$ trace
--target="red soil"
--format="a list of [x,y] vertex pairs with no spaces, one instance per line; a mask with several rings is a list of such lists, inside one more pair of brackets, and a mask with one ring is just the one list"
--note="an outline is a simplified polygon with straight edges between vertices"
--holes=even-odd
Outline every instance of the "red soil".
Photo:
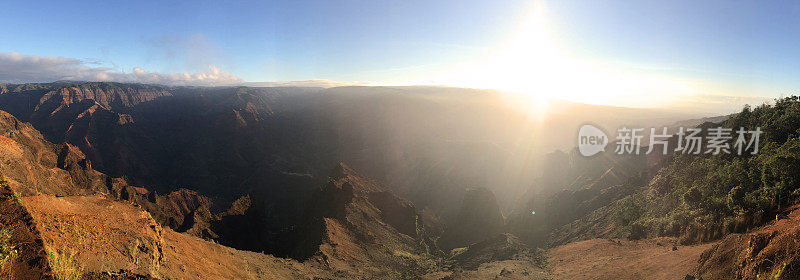
[[673,244],[678,240],[671,238],[656,238],[636,241],[622,240],[595,239],[571,243],[551,249],[548,254],[548,263],[551,271],[556,279],[682,279],[688,274],[693,274],[702,252],[712,247],[714,243],[686,246],[677,245],[677,250],[673,250]]

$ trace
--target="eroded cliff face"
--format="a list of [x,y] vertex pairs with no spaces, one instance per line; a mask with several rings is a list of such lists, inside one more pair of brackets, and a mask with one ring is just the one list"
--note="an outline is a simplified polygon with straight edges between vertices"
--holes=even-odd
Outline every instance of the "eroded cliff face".
[[493,193],[485,188],[468,189],[465,194],[457,217],[447,223],[447,227],[440,241],[442,248],[447,250],[459,247],[466,247],[473,243],[482,241],[503,232],[504,219]]
[[[97,83],[58,83],[9,87],[0,97],[0,106],[45,132],[43,138],[69,145],[40,160],[55,162],[38,175],[50,172],[66,174],[63,181],[83,182],[84,193],[102,192],[119,200],[131,201],[149,211],[158,224],[242,249],[290,254],[283,246],[293,228],[307,227],[303,212],[310,207],[307,196],[326,183],[330,166],[340,161],[346,162],[364,174],[391,186],[349,195],[346,187],[328,191],[348,200],[327,208],[335,214],[318,213],[317,233],[333,232],[330,239],[358,235],[357,217],[376,222],[395,232],[427,247],[426,252],[436,251],[430,236],[419,235],[420,219],[415,210],[424,208],[426,221],[444,220],[450,231],[442,241],[453,247],[464,247],[496,234],[503,218],[497,202],[516,196],[514,192],[496,192],[493,206],[474,205],[476,211],[458,216],[465,186],[483,186],[495,190],[520,190],[519,186],[527,183],[528,170],[506,170],[503,166],[512,160],[529,135],[527,118],[508,110],[496,95],[474,90],[429,88],[351,87],[328,89],[231,87],[227,88],[165,87],[131,84]],[[314,237],[311,248],[287,250],[312,255],[319,250],[323,237]],[[476,230],[457,229],[459,222],[472,223]],[[23,175],[30,171],[19,168],[18,180],[31,180]],[[366,234],[353,242],[367,242],[373,238]],[[87,170],[105,171],[96,179]],[[360,209],[353,214],[341,215],[348,209]],[[415,202],[415,207],[395,194]],[[39,192],[57,194],[53,189]],[[508,181],[509,176],[519,179],[515,182]],[[311,204],[327,205],[319,200]],[[397,253],[415,251],[415,247]]]
[[[129,113],[134,106],[160,98],[172,95],[165,87],[144,85],[125,85],[110,83],[86,83],[65,85],[33,90],[20,90],[3,98],[11,113],[34,125],[44,132],[48,139],[53,141],[76,140],[87,137],[91,133],[97,133],[97,125],[106,126],[111,124],[124,125],[133,121]],[[84,148],[89,148],[88,143],[72,143]],[[23,98],[29,104],[20,104]],[[93,140],[86,138],[86,142]],[[94,158],[94,162],[101,162]]]
[[69,144],[53,144],[45,140],[43,136],[31,125],[20,121],[8,113],[0,111],[0,156],[0,170],[13,190],[24,195],[29,195],[39,193],[46,193],[58,195],[66,195],[87,194],[107,189],[105,183],[108,177],[92,168],[91,164],[79,149]]
[[54,143],[67,143],[79,148],[86,158],[94,164],[96,169],[118,176],[125,174],[133,174],[132,171],[147,172],[146,164],[153,156],[132,146],[133,143],[147,143],[147,134],[140,131],[132,115],[133,107],[161,98],[172,96],[166,87],[145,85],[127,85],[112,83],[58,83],[15,87],[1,95],[0,99],[3,109],[23,121],[28,122],[41,131],[45,138]]
[[299,228],[300,236],[293,243],[290,254],[296,258],[316,261],[324,264],[334,271],[344,271],[365,277],[411,277],[425,273],[435,261],[424,239],[424,231],[414,207],[411,203],[388,192],[385,186],[362,176],[343,164],[338,164],[332,172],[328,182],[318,189],[312,196],[304,216],[306,223]]
[[535,190],[522,197],[508,217],[506,224],[506,230],[515,234],[531,246],[544,247],[552,247],[575,241],[601,237],[630,237],[621,228],[614,216],[614,209],[621,199],[636,192],[641,185],[646,185],[649,177],[653,176],[648,170],[649,155],[636,156],[604,154],[589,158],[581,156],[576,149],[569,153],[565,153],[558,151],[548,154],[542,177],[534,181],[531,190]]

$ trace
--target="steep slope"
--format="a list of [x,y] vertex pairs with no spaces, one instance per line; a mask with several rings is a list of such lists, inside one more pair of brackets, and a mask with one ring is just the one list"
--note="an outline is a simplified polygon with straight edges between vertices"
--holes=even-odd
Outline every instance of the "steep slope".
[[[652,176],[648,176],[646,181],[628,185],[634,188],[634,192],[603,207],[570,224],[562,231],[553,233],[566,241],[592,237],[592,233],[605,232],[617,237],[643,238],[661,236],[679,237],[682,244],[719,240],[733,233],[742,233],[762,225],[800,200],[800,172],[800,144],[800,97],[794,96],[775,100],[774,106],[766,104],[753,108],[746,105],[739,114],[733,115],[722,123],[703,123],[699,127],[709,134],[710,128],[722,127],[734,131],[731,139],[750,139],[759,146],[756,154],[753,146],[739,154],[731,140],[731,153],[694,155],[690,154],[675,154],[664,159],[666,163]],[[745,135],[735,131],[762,131],[756,139],[750,132]]]
[[443,249],[448,250],[458,247],[468,246],[472,243],[482,241],[498,234],[502,231],[504,220],[495,197],[493,193],[487,189],[483,188],[469,189],[464,196],[459,213],[456,218],[447,224],[447,228],[441,238],[439,243]]
[[422,274],[434,268],[435,262],[424,240],[424,231],[414,207],[411,203],[388,192],[383,185],[362,176],[343,164],[339,164],[332,172],[328,182],[313,194],[304,216],[307,223],[300,228],[300,238],[296,240],[291,252],[292,256],[299,259],[309,259],[322,263],[334,271],[371,278],[407,278]]
[[583,157],[574,150],[568,154],[558,151],[548,154],[544,175],[536,180],[532,189],[537,190],[524,197],[509,216],[506,228],[533,246],[544,247],[555,246],[575,241],[604,237],[628,237],[616,222],[616,212],[612,211],[613,205],[619,204],[621,199],[638,191],[647,179],[652,176],[648,166],[649,156],[619,155],[608,152],[592,157]]
[[93,170],[91,164],[85,158],[80,150],[68,144],[52,144],[46,141],[42,135],[29,124],[21,122],[6,112],[0,111],[0,155],[1,160],[0,165],[3,175],[13,190],[24,195],[28,195],[42,192],[62,195],[73,194],[85,194],[105,190],[107,176]]
[[[157,213],[164,224],[177,223],[185,216],[194,217],[198,209],[209,209],[209,199],[190,191],[184,190],[162,196],[143,188],[130,186],[121,178],[113,178],[92,169],[91,161],[85,158],[80,150],[68,144],[50,144],[29,124],[21,122],[7,113],[0,111],[0,138],[4,141],[0,148],[0,170],[7,183],[3,181],[3,199],[0,203],[0,219],[11,232],[11,244],[18,252],[3,272],[12,279],[45,279],[53,274],[49,266],[54,265],[56,274],[73,274],[77,271],[87,277],[130,279],[159,278],[185,279],[202,277],[212,279],[284,279],[316,274],[304,270],[305,266],[287,261],[280,261],[266,255],[235,250],[169,230],[164,231],[150,214],[137,206],[142,205],[153,213]],[[241,203],[235,209],[247,212],[248,204]]]
[[63,260],[60,269],[71,269],[85,275],[116,275],[123,274],[162,279],[295,279],[319,277],[332,278],[327,272],[290,260],[276,258],[262,254],[236,250],[167,229],[162,229],[146,211],[127,203],[111,200],[102,196],[80,196],[58,197],[46,195],[23,197],[23,203],[30,211],[47,247],[51,254]]
[[[32,123],[37,129],[44,133],[47,139],[55,143],[69,143],[79,148],[100,170],[109,171],[137,169],[144,173],[145,164],[154,158],[152,153],[126,144],[127,143],[143,143],[149,140],[138,130],[132,118],[129,114],[134,106],[172,95],[164,87],[145,85],[124,85],[113,83],[85,83],[83,84],[61,84],[57,86],[42,86],[31,90],[21,89],[19,94],[5,94],[0,97],[0,103],[5,104],[3,108],[24,121]],[[114,153],[115,157],[105,156]],[[126,173],[116,173],[117,176]]]
[[732,234],[725,237],[714,246],[703,253],[699,261],[699,265],[692,275],[706,279],[798,279],[800,275],[800,239],[800,209],[797,205],[787,210],[787,214],[781,215],[780,220],[776,220],[765,226],[745,234]]

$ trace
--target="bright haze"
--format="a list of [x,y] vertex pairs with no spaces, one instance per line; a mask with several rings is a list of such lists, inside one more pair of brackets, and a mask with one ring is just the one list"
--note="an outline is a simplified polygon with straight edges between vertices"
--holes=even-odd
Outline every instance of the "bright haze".
[[209,1],[178,4],[158,1],[118,1],[66,3],[62,2],[16,1],[3,3],[4,16],[0,18],[0,31],[6,39],[0,48],[0,83],[46,82],[64,80],[136,82],[172,85],[292,85],[329,87],[343,85],[430,85],[493,89],[511,93],[542,110],[546,100],[557,99],[589,104],[668,109],[712,115],[736,112],[744,104],[756,105],[787,94],[800,85],[800,24],[800,4],[771,2],[689,1],[508,1],[239,1]]

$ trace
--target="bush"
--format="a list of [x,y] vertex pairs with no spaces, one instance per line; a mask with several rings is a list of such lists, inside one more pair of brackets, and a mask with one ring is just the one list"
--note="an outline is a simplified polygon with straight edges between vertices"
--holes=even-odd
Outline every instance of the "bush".
[[625,226],[629,225],[633,222],[640,218],[642,214],[642,208],[635,200],[634,196],[629,196],[622,199],[620,203],[616,209],[615,216],[616,220],[621,226]]
[[628,238],[628,239],[635,240],[641,239],[647,237],[647,228],[644,224],[644,223],[638,221],[630,225],[630,232]]
[[703,196],[698,186],[694,186],[684,193],[683,198],[684,202],[688,205],[693,208],[697,208],[700,206],[703,199]]
[[0,267],[4,267],[7,262],[11,262],[16,257],[17,251],[15,247],[11,243],[11,235],[9,231],[2,225],[0,225]]

